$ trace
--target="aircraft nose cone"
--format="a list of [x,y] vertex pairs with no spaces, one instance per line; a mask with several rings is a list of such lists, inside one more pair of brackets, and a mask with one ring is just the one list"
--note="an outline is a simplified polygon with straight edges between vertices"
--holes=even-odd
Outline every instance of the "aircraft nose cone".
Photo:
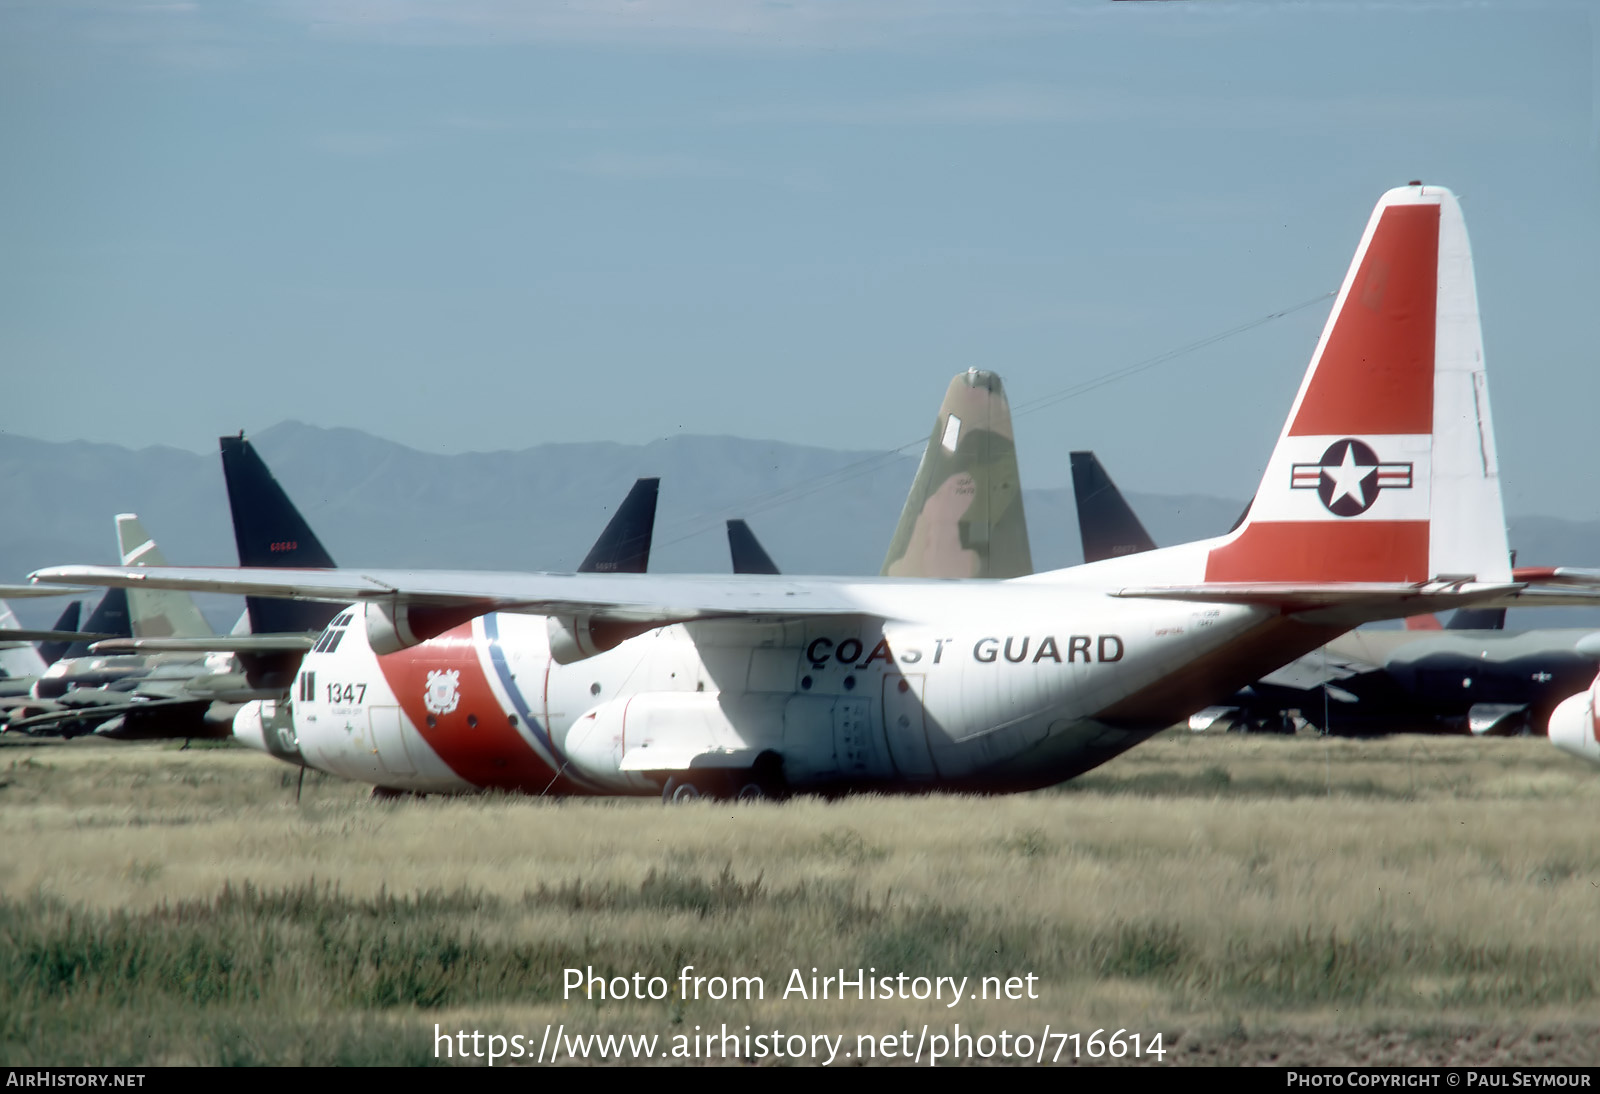
[[1550,717],[1549,736],[1552,743],[1562,750],[1595,762],[1600,762],[1600,740],[1596,739],[1594,691],[1574,695],[1559,704]]

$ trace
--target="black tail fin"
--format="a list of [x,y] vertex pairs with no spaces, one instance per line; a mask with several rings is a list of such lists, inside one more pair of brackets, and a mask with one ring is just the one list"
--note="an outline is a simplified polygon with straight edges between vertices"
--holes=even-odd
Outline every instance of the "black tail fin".
[[780,571],[743,519],[733,519],[726,522],[733,572],[737,574],[751,574],[778,575]]
[[[334,568],[336,564],[243,433],[219,440],[240,565],[247,567],[289,567]],[[253,634],[319,632],[341,608],[337,605],[248,596],[246,603]]]
[[[110,635],[122,637],[132,637],[131,621],[128,603],[127,590],[123,588],[111,588],[105,594],[84,624],[84,631],[98,635]],[[62,652],[59,659],[65,659],[89,656],[89,645],[97,639],[74,642]]]
[[1085,563],[1155,550],[1156,545],[1092,452],[1071,452],[1070,457],[1075,498]]
[[659,489],[659,478],[641,478],[636,482],[579,567],[579,573],[643,573],[647,570]]
[[[72,601],[63,611],[51,629],[58,631],[78,631],[82,606],[80,601]],[[53,664],[63,656],[73,643],[63,640],[39,642],[36,650],[47,666]]]
[[1502,608],[1496,609],[1481,608],[1479,609],[1457,609],[1444,629],[1452,631],[1469,630],[1504,630],[1506,610]]

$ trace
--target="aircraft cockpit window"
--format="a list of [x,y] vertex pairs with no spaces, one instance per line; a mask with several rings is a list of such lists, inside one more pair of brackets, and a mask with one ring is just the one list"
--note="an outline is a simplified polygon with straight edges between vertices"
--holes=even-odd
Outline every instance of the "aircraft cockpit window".
[[334,652],[340,643],[345,632],[343,629],[335,629],[331,627],[324,633],[313,648],[313,652],[321,653],[326,652]]

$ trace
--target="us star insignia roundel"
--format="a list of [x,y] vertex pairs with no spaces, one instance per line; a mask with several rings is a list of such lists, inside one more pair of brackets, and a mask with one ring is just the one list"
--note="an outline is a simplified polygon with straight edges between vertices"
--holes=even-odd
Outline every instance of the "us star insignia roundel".
[[453,712],[459,704],[459,670],[435,670],[428,673],[424,697],[425,707],[430,713],[444,715]]
[[1317,463],[1293,463],[1291,487],[1295,489],[1316,489],[1325,508],[1336,516],[1352,517],[1367,511],[1376,501],[1380,492],[1386,489],[1411,489],[1413,482],[1413,463],[1383,462],[1368,444],[1354,438],[1345,438],[1331,443]]

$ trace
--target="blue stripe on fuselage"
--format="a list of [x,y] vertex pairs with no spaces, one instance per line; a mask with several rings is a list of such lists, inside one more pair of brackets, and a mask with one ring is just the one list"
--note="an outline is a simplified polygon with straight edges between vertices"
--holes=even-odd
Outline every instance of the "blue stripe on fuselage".
[[557,762],[557,774],[587,786],[593,786],[575,771],[561,752],[555,745],[551,736],[531,712],[530,706],[516,683],[500,641],[498,623],[498,613],[488,613],[482,617],[485,635],[488,641],[490,656],[499,680],[520,717],[547,752]]

